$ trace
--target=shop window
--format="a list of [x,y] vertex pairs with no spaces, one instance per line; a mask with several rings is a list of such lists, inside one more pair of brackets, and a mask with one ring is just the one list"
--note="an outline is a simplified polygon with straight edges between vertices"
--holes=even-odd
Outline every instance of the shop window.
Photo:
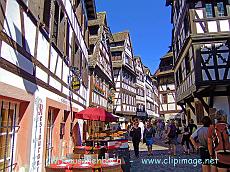
[[54,127],[55,115],[55,110],[51,108],[49,108],[48,113],[47,127],[46,132],[47,132],[46,137],[46,165],[48,165],[52,163],[53,147],[53,131]]
[[17,104],[8,102],[2,100],[0,105],[1,108],[0,113],[0,171],[13,171],[14,166],[15,164],[14,159],[15,145],[16,139],[15,141],[16,135],[16,131],[18,127],[18,115]]

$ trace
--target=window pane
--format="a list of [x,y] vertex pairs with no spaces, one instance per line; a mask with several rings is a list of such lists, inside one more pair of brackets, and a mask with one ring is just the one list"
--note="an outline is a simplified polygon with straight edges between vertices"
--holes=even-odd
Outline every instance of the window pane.
[[207,17],[213,17],[214,16],[213,13],[213,8],[212,4],[205,4],[206,13]]
[[224,16],[224,6],[223,2],[218,2],[217,4],[218,16]]

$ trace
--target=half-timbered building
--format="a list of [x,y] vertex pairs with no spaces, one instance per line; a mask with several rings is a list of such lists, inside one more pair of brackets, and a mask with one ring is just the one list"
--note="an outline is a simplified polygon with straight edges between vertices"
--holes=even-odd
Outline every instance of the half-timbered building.
[[[175,66],[176,94],[177,102],[183,106],[188,118],[194,118],[199,124],[203,116],[212,113],[216,109],[220,109],[224,110],[226,114],[230,115],[230,57],[229,53],[230,37],[230,0],[214,0],[210,1],[204,0],[196,0],[188,1],[174,0],[176,1],[167,0],[166,3],[172,6],[172,22],[174,27],[173,32],[173,46]],[[230,116],[227,120],[230,121]]]
[[137,56],[135,56],[134,60],[135,64],[136,74],[137,75],[136,80],[136,111],[137,117],[143,118],[147,116],[146,114],[145,103],[145,79],[144,66],[142,62],[141,57]]
[[160,62],[159,67],[155,74],[155,76],[157,80],[158,85],[159,101],[159,111],[160,117],[164,118],[166,120],[173,118],[181,111],[181,107],[177,105],[175,97],[175,81],[174,76],[173,57],[173,53],[170,51],[164,56],[160,59]]
[[145,100],[146,114],[148,118],[154,118],[159,117],[159,105],[158,94],[157,83],[155,79],[153,77],[151,73],[149,68],[145,66],[144,67],[144,71],[145,75],[144,79],[145,85]]
[[128,119],[130,119],[135,116],[136,116],[136,75],[134,65],[134,63],[132,45],[129,32],[126,31],[122,32],[114,33],[110,42],[110,45],[112,57],[112,61],[114,77],[115,86],[116,88],[114,104],[114,109],[115,113],[124,116]]
[[[72,152],[73,144],[80,143],[82,131],[83,120],[73,119],[74,113],[85,108],[87,104],[88,76],[88,31],[87,20],[95,18],[95,8],[93,0],[16,0],[1,0],[0,3],[0,171],[36,171],[43,172],[47,166],[58,158]],[[80,80],[81,86],[77,89],[72,89],[75,82]]]
[[113,106],[113,96],[114,84],[112,64],[111,55],[109,44],[109,40],[111,36],[109,28],[107,24],[106,16],[106,12],[99,12],[101,13],[97,13],[97,19],[89,21],[89,30],[90,38],[89,45],[90,49],[89,54],[89,58],[90,80],[90,86],[89,93],[90,91],[89,102],[89,106],[100,106],[112,112]]

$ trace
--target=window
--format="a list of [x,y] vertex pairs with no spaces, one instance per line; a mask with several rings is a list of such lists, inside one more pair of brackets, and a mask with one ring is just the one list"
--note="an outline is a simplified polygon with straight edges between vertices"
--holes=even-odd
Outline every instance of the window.
[[168,100],[167,102],[167,94],[162,94],[162,102],[163,104],[167,104]]
[[70,25],[68,21],[67,20],[67,24],[66,28],[67,26],[66,31],[66,56],[70,57],[69,56],[69,35]]
[[112,61],[116,61],[121,60],[122,52],[114,52],[110,53],[112,54]]
[[189,74],[191,70],[190,64],[189,55],[187,53],[187,56],[185,58],[185,64],[186,70],[186,74]]
[[209,17],[214,17],[214,15],[213,4],[209,3],[207,4],[205,4],[206,15],[209,19]]
[[59,6],[57,2],[58,1],[55,1],[55,5],[54,18],[53,31],[53,35],[52,35],[54,39],[54,41],[57,45],[58,30],[59,18]]
[[224,3],[222,2],[217,2],[217,8],[218,16],[225,16],[225,14]]
[[94,45],[92,44],[90,44],[89,49],[89,55],[92,55],[94,50]]
[[46,31],[49,32],[49,28],[50,18],[51,2],[51,0],[44,0],[44,4],[43,19],[43,23],[44,21]]
[[1,107],[0,114],[0,171],[12,171],[13,166],[15,165],[13,159],[13,155],[15,147],[15,143],[16,127],[18,127],[18,112],[17,108],[18,108],[16,103],[12,103],[1,100],[0,103],[0,109]]
[[46,165],[48,165],[52,163],[52,159],[53,143],[53,135],[54,123],[55,119],[54,114],[54,109],[49,108],[48,113],[47,129],[46,145]]
[[96,25],[94,26],[89,26],[89,33],[92,37],[92,35],[97,35],[98,34],[99,26],[100,25]]

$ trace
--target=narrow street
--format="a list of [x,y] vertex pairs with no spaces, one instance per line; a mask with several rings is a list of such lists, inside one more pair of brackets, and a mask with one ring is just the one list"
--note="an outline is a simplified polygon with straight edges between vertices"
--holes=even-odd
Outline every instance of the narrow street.
[[[195,159],[199,159],[199,155],[194,153],[195,154],[185,155],[183,152],[182,147],[181,145],[177,145],[177,156],[169,156],[168,154],[168,150],[167,145],[166,145],[161,141],[157,138],[155,138],[155,143],[153,147],[153,156],[148,156],[147,153],[147,149],[145,144],[141,143],[140,144],[140,157],[137,159],[134,154],[133,148],[131,142],[129,143],[131,151],[131,172],[153,172],[151,171],[158,172],[163,172],[167,171],[174,172],[185,172],[183,171],[190,172],[201,172],[201,165],[196,165],[192,163],[197,161]],[[187,159],[189,163],[179,164],[179,163],[174,166],[173,161],[175,158],[175,164],[177,159],[178,160]],[[168,161],[169,158],[172,163],[168,164],[164,164],[164,161]],[[188,160],[191,159],[193,160]]]

